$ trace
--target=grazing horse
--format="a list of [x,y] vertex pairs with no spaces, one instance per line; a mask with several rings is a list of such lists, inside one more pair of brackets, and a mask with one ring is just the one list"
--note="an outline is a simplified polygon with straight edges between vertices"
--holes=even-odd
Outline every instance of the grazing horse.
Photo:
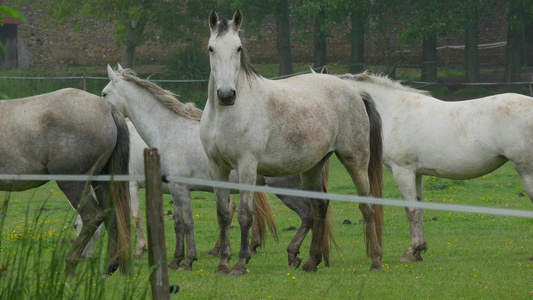
[[[129,152],[129,139],[128,130],[123,116],[116,108],[99,97],[83,91],[69,88],[41,95],[17,99],[0,101],[0,174],[85,174],[89,175],[112,174],[128,174]],[[113,273],[120,264],[122,272],[126,266],[127,254],[130,241],[130,223],[128,182],[115,182],[90,181],[89,183],[77,181],[58,181],[57,184],[88,226],[85,226],[66,255],[66,274],[75,275],[75,268],[86,245],[98,226],[104,222],[110,235],[108,247],[109,253],[107,272]],[[24,181],[0,180],[0,190],[9,191],[21,191],[37,187],[47,182],[43,180]]]
[[[200,137],[209,161],[209,173],[212,180],[229,181],[230,170],[236,170],[241,184],[256,184],[257,175],[276,177],[300,174],[303,190],[324,191],[321,172],[330,155],[335,153],[350,175],[359,195],[380,197],[382,178],[381,142],[381,122],[372,101],[367,97],[366,101],[345,81],[327,74],[308,74],[281,80],[268,80],[259,75],[249,62],[239,34],[243,18],[242,13],[238,10],[231,20],[219,20],[217,13],[213,10],[209,16],[210,37],[208,45],[211,69],[208,90],[208,99],[200,124]],[[252,223],[252,192],[241,190],[238,217],[241,230],[241,246],[237,263],[230,269],[231,248],[229,242],[230,215],[227,200],[229,193],[227,189],[215,188],[221,244],[220,260],[216,272],[225,274],[238,275],[247,273],[246,265],[251,257],[249,249],[249,229]],[[361,204],[360,208],[363,214],[366,226],[367,252],[371,258],[371,270],[380,270],[382,253],[381,236],[383,210],[380,205]],[[303,271],[315,271],[326,253],[322,247],[324,226],[329,201],[310,199],[313,221],[312,240],[308,259],[302,267]]]
[[[138,78],[132,70],[119,67],[116,72],[108,65],[108,74],[110,82],[102,91],[103,98],[114,104],[131,120],[143,140],[152,147],[158,148],[161,156],[163,173],[173,175],[197,178],[209,179],[208,170],[208,160],[200,140],[199,130],[200,126],[200,117],[203,112],[190,103],[183,103],[176,99],[174,94],[147,80]],[[197,259],[197,253],[194,241],[194,228],[190,191],[214,191],[210,186],[194,186],[178,183],[169,183],[169,189],[173,197],[175,210],[176,249],[173,260],[169,264],[170,268],[192,269],[192,262]],[[302,223],[297,233],[287,248],[289,265],[294,268],[298,267],[301,261],[298,257],[300,245],[310,228],[310,206],[307,199],[278,195],[280,199],[300,216]],[[275,230],[272,214],[265,193],[256,193],[254,199],[256,217],[252,237],[251,252],[255,250],[262,243],[265,233],[265,221]],[[297,189],[301,186],[299,178],[268,178],[258,177],[258,184],[265,184],[276,187],[288,187]],[[323,248],[329,249],[329,240],[333,241],[332,230],[328,216]],[[184,237],[187,237],[187,258],[184,251]],[[131,165],[137,165],[133,161],[136,154],[132,153]],[[217,245],[210,253],[218,251]],[[136,152],[134,146],[132,142],[132,152]]]
[[[347,74],[339,76],[349,81],[358,89],[362,89],[371,95],[383,120],[384,150],[384,166],[392,173],[404,200],[423,201],[423,175],[459,180],[475,178],[494,171],[507,161],[511,161],[518,174],[529,197],[533,200],[533,119],[533,98],[522,95],[509,93],[465,101],[447,102],[434,98],[427,92],[404,86],[384,76],[379,76],[366,72],[358,75]],[[421,252],[428,250],[423,225],[423,209],[405,208],[410,227],[410,247],[402,257],[402,261],[422,261]]]

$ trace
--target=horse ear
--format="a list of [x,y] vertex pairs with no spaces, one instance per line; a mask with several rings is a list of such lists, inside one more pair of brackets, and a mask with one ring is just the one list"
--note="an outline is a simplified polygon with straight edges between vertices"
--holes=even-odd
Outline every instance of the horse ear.
[[210,12],[209,19],[209,25],[211,30],[214,31],[217,26],[218,22],[218,15],[214,9]]
[[116,82],[119,81],[119,78],[109,64],[108,63],[107,68],[108,77],[112,82]]
[[119,64],[121,63],[117,63],[117,70],[123,70],[123,67]]
[[243,16],[241,11],[239,10],[237,10],[234,15],[233,18],[233,25],[235,30],[239,30],[240,26],[241,27],[243,20]]

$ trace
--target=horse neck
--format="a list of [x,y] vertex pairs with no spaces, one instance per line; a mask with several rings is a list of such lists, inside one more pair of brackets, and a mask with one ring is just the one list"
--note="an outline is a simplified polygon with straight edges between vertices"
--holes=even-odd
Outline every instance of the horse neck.
[[394,108],[397,103],[402,99],[408,97],[407,93],[412,93],[407,91],[406,91],[373,83],[359,81],[355,84],[363,90],[369,93],[374,101],[381,116],[384,118],[390,113],[392,114],[396,109]]
[[151,147],[160,147],[167,141],[169,136],[177,137],[183,131],[187,123],[194,122],[199,124],[199,122],[191,120],[181,116],[165,106],[151,93],[141,88],[138,93],[133,93],[128,102],[128,115],[135,126],[138,132],[146,143]]

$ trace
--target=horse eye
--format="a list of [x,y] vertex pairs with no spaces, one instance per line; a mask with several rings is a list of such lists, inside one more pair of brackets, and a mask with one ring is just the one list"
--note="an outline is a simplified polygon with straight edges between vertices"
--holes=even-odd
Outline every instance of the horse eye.
[[209,52],[213,52],[213,49],[210,45],[208,48]]
[[237,50],[237,52],[241,52],[243,48],[242,47],[241,45]]
[[104,98],[108,95],[104,92],[103,91],[101,96]]

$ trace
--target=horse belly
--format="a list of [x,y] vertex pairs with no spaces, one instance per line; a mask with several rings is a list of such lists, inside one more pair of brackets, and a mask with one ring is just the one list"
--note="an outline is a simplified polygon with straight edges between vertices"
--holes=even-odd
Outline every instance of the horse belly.
[[22,181],[4,180],[0,180],[0,190],[3,191],[24,191],[29,189],[36,188],[45,184],[48,181]]
[[462,180],[475,178],[491,172],[495,170],[509,160],[503,156],[495,155],[496,156],[486,157],[480,156],[476,159],[471,157],[471,159],[459,158],[455,158],[452,156],[444,156],[439,160],[434,160],[430,162],[420,163],[416,174],[433,176],[457,180]]

